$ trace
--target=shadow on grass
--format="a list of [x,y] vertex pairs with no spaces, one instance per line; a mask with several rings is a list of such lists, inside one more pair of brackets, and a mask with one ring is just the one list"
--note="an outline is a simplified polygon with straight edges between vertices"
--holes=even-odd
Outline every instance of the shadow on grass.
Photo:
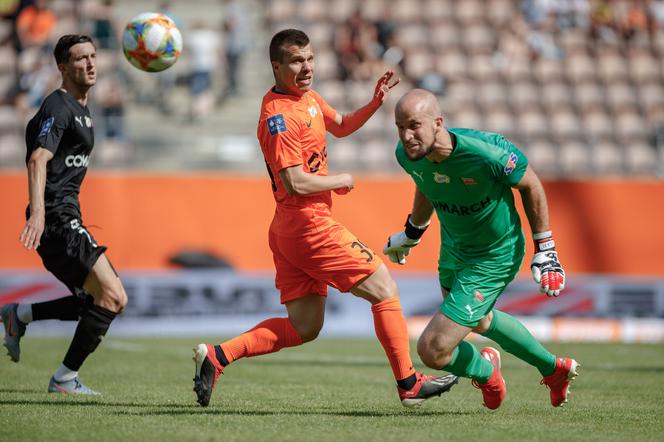
[[419,418],[423,416],[434,417],[456,415],[470,415],[479,414],[480,410],[475,412],[471,411],[449,410],[410,410],[397,408],[393,411],[372,411],[368,410],[346,411],[324,409],[296,410],[244,410],[221,408],[203,408],[195,404],[167,403],[109,402],[92,398],[76,398],[69,396],[61,396],[62,400],[58,399],[52,400],[30,399],[0,400],[0,405],[13,405],[18,406],[33,405],[63,407],[101,407],[122,408],[122,410],[113,410],[109,413],[120,416],[198,416],[202,415],[225,416],[276,416],[285,415],[318,416],[363,417],[415,417]]
[[33,388],[0,388],[0,393],[31,393],[29,394],[38,393],[44,393],[46,389],[45,388],[41,389]]
[[199,406],[194,404],[185,404],[169,403],[161,404],[133,402],[109,402],[96,399],[92,397],[85,397],[63,396],[65,395],[56,397],[52,400],[30,399],[0,400],[0,405],[38,405],[55,406],[59,407],[63,406],[76,407],[94,406],[103,407],[124,407],[159,408],[180,408],[193,409]]
[[351,417],[398,417],[415,418],[419,419],[422,417],[439,417],[455,415],[474,415],[480,413],[474,412],[455,410],[420,410],[412,412],[405,410],[395,409],[395,411],[368,411],[364,410],[350,411],[320,410],[313,409],[300,411],[292,410],[250,410],[224,409],[195,407],[190,410],[159,410],[155,411],[141,410],[128,410],[116,411],[113,413],[122,416],[195,416],[199,415],[218,416],[282,416],[286,415],[295,416],[328,416]]

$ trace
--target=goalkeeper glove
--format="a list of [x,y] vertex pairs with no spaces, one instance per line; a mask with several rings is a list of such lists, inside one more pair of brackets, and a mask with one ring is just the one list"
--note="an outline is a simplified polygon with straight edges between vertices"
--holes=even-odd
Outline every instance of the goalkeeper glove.
[[540,286],[540,291],[550,296],[558,296],[565,286],[565,273],[559,261],[551,231],[533,234],[535,253],[531,262],[531,270],[533,278]]
[[390,261],[402,265],[406,264],[406,257],[410,253],[410,249],[419,243],[421,237],[427,229],[429,224],[422,226],[418,226],[412,223],[410,216],[409,214],[405,226],[405,230],[395,234],[389,237],[387,243],[382,252],[389,257]]

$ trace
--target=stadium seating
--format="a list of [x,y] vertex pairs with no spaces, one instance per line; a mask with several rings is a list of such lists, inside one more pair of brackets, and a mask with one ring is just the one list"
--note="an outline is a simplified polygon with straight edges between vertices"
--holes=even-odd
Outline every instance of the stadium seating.
[[[511,29],[509,19],[521,14],[521,2],[506,0],[435,1],[401,0],[396,2],[375,0],[361,4],[362,14],[369,21],[389,20],[396,31],[398,43],[406,56],[399,66],[402,76],[416,85],[423,75],[433,70],[445,79],[446,89],[440,96],[447,125],[482,128],[503,133],[511,138],[529,154],[532,162],[544,175],[560,177],[655,176],[661,172],[661,134],[664,93],[664,39],[661,28],[649,33],[639,32],[629,40],[620,38],[606,42],[593,39],[587,26],[552,30],[552,41],[561,54],[559,58],[534,53],[524,42],[530,38],[528,29]],[[317,47],[333,47],[333,31],[328,24],[341,23],[353,10],[335,7],[348,2],[337,1],[327,10],[337,12],[304,15],[300,9],[301,2],[294,0],[280,0],[279,11],[289,10],[285,16],[270,9],[267,17],[273,32],[297,21],[305,29],[320,29],[324,22],[329,36],[326,42],[323,32],[316,32]],[[330,91],[335,106],[346,111],[358,104],[358,91],[372,88],[369,79],[359,85],[330,78],[316,86],[324,93]],[[369,125],[361,131],[363,140],[382,140],[387,146],[395,144],[396,132]],[[344,153],[336,158],[332,147],[332,158],[346,162],[349,167],[357,167],[359,158],[364,154],[361,148],[355,156],[344,140]],[[388,121],[392,110],[387,106],[382,112]],[[346,101],[340,100],[345,89]]]
[[[259,66],[244,64],[250,81],[245,97],[220,104],[210,124],[188,127],[182,124],[178,133],[154,139],[153,143],[191,143],[191,136],[220,136],[220,131],[231,131],[228,135],[254,138],[256,108],[270,78],[269,70],[262,65],[269,36],[281,28],[295,26],[308,31],[316,50],[316,89],[340,111],[349,111],[367,101],[380,70],[389,66],[397,69],[405,86],[430,85],[437,87],[447,126],[464,126],[504,133],[528,153],[534,166],[548,177],[638,176],[655,177],[664,171],[664,30],[660,27],[625,38],[620,35],[612,39],[592,38],[589,26],[557,27],[544,34],[524,18],[521,1],[515,0],[369,0],[361,2],[350,0],[252,0],[251,12],[257,40],[251,55]],[[398,167],[391,157],[397,137],[391,120],[395,96],[357,135],[341,141],[330,137],[330,154],[338,169],[396,172]],[[369,76],[343,80],[335,47],[335,35],[344,21],[358,10],[368,23],[381,23],[394,31],[385,60],[372,61]],[[155,95],[155,80],[123,65],[117,52],[100,51],[99,63],[100,77],[120,66],[129,91],[127,107],[141,107],[134,128],[164,125],[164,117],[148,105]],[[5,100],[0,127],[0,161],[3,167],[21,165],[23,145],[13,146],[22,135],[26,117],[13,112]],[[0,97],[8,97],[17,60],[9,45],[0,46]],[[57,0],[50,3],[59,16],[57,33],[74,31],[78,27],[71,2]],[[118,165],[117,158],[133,158],[132,167],[141,167],[143,141],[135,140],[132,153],[101,155],[97,167]],[[206,161],[164,161],[167,167],[200,164],[223,169],[225,165],[212,162]],[[189,22],[198,15],[174,2],[173,9]],[[86,0],[81,8],[83,20],[96,1]],[[262,164],[248,164],[243,168],[263,173]],[[0,38],[9,32],[6,22],[0,23]],[[188,99],[182,88],[172,99]],[[189,155],[197,155],[199,142],[194,142]],[[118,0],[115,8],[121,9],[129,0]],[[227,118],[237,118],[229,125],[222,124]],[[179,72],[186,70],[185,56]],[[588,1],[591,10],[596,1]],[[218,3],[209,0],[210,8]]]

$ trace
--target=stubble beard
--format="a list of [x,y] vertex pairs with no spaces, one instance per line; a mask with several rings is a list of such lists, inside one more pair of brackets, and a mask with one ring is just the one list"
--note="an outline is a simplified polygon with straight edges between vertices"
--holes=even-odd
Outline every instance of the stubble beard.
[[434,143],[432,142],[430,146],[425,149],[421,152],[412,157],[409,155],[407,150],[406,149],[406,154],[411,161],[415,162],[419,161],[423,159],[430,154],[431,154],[434,148]]

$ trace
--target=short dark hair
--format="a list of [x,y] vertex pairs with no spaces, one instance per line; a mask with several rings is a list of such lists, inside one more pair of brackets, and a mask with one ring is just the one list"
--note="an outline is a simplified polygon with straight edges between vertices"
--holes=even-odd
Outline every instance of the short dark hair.
[[285,49],[290,46],[295,45],[299,47],[307,46],[310,42],[309,38],[303,31],[295,29],[285,29],[274,35],[270,43],[269,50],[270,61],[276,61],[281,62],[285,53]]
[[69,51],[71,47],[77,44],[82,43],[90,43],[95,46],[92,38],[86,35],[74,34],[69,34],[61,37],[58,41],[54,49],[54,55],[56,62],[56,64],[67,63],[69,60],[70,55]]

